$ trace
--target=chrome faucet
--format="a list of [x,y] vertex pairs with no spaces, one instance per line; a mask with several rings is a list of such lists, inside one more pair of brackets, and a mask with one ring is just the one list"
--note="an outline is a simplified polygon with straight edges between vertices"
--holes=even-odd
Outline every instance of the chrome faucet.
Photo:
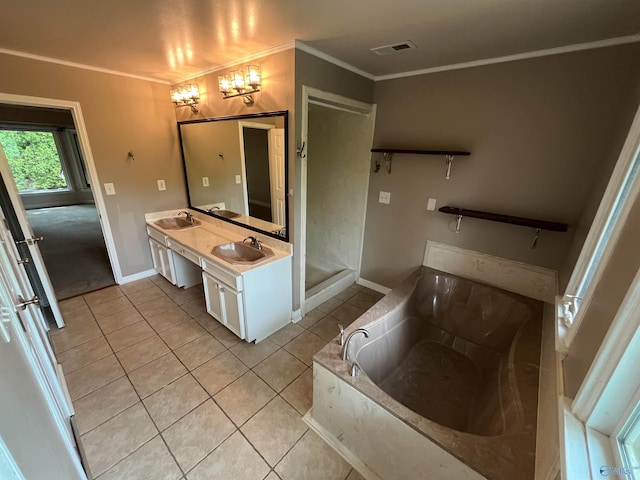
[[211,212],[213,212],[215,210],[220,210],[220,207],[218,206],[213,206],[206,211]]
[[342,359],[343,361],[347,361],[349,359],[348,354],[348,350],[350,343],[351,339],[357,334],[360,333],[364,334],[365,338],[369,338],[369,333],[366,329],[362,328],[359,328],[354,331],[350,334],[348,336],[344,344],[342,352]]
[[246,244],[249,240],[251,246],[260,250],[262,250],[262,242],[255,237],[253,236],[249,236],[243,240],[243,244]]
[[186,220],[190,222],[191,223],[193,223],[194,219],[193,215],[190,212],[186,211],[179,211],[176,216],[178,216],[184,213],[186,216]]

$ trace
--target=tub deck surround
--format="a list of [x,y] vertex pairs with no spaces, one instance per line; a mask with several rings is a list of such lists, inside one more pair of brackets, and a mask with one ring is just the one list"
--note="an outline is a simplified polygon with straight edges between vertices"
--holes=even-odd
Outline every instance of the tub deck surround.
[[[286,257],[290,257],[292,253],[292,245],[286,242],[275,239],[271,237],[262,236],[256,232],[231,224],[185,208],[183,209],[149,213],[145,215],[146,225],[186,247],[198,253],[201,257],[218,264],[237,273],[243,273]],[[213,255],[210,251],[216,246],[227,243],[241,241],[248,236],[255,236],[266,246],[274,251],[274,256],[252,265],[231,264]],[[197,227],[175,230],[162,229],[153,222],[163,218],[175,217],[179,211],[189,211],[194,217],[201,221],[201,225]]]
[[[389,334],[395,327],[394,317],[415,315],[415,307],[411,295],[418,280],[426,272],[436,272],[426,267],[421,267],[349,326],[345,332],[345,336],[358,328],[366,328],[371,334],[369,339],[360,334],[352,339],[350,350],[350,361],[341,361],[341,349],[336,338],[313,357],[315,371],[313,408],[307,415],[308,423],[356,467],[365,465],[362,472],[367,478],[426,478],[435,479],[466,478],[484,478],[493,480],[534,479],[538,380],[542,313],[542,303],[507,292],[503,294],[532,306],[534,317],[511,331],[513,340],[499,356],[503,359],[495,365],[498,371],[492,380],[480,374],[485,389],[479,389],[472,401],[477,418],[469,424],[467,412],[460,412],[461,420],[450,412],[443,412],[455,421],[451,428],[417,413],[387,394],[365,373],[351,378],[350,371],[354,358],[359,362],[363,347],[383,335],[391,355],[407,346],[390,345]],[[446,346],[460,353],[474,348],[467,336],[467,344],[461,339],[453,340]],[[497,340],[506,333],[493,331],[493,348],[498,352],[505,349],[504,343]],[[426,437],[429,445],[422,458],[410,444],[423,444]],[[481,318],[467,318],[468,322],[477,323]],[[373,376],[391,373],[371,371]],[[482,333],[477,329],[475,335],[481,340]],[[367,372],[366,361],[360,365]],[[491,399],[490,390],[496,392]]]

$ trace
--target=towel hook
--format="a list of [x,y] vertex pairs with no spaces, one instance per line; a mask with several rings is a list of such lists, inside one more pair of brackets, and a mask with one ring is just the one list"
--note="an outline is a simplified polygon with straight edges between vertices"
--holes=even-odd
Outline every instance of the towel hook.
[[456,228],[455,232],[456,234],[460,233],[460,229],[461,221],[463,217],[462,215],[457,215],[456,224]]

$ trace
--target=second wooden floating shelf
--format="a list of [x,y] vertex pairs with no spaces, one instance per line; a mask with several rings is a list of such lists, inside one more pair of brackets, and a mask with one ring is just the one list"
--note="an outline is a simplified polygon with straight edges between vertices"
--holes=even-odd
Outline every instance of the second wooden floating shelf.
[[480,211],[479,211],[446,206],[439,208],[440,212],[466,217],[478,218],[498,222],[525,226],[545,230],[561,232],[565,232],[569,229],[567,224],[547,221],[527,218]]

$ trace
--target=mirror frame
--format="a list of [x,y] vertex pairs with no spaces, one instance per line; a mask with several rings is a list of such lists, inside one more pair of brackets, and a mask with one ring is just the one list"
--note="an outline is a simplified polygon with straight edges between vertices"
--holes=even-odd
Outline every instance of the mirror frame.
[[[290,237],[289,204],[289,135],[288,112],[286,109],[281,111],[268,112],[222,117],[215,117],[202,119],[182,121],[177,123],[180,148],[186,190],[189,208],[219,220],[222,220],[265,235],[282,241],[289,242]],[[285,185],[285,235],[281,236],[231,219],[219,216],[205,210],[192,206],[187,174],[187,169],[184,152],[181,126],[184,125],[198,123],[226,121],[227,120],[244,120],[269,117],[275,117],[277,116],[284,116],[284,121],[285,163],[284,167]]]

